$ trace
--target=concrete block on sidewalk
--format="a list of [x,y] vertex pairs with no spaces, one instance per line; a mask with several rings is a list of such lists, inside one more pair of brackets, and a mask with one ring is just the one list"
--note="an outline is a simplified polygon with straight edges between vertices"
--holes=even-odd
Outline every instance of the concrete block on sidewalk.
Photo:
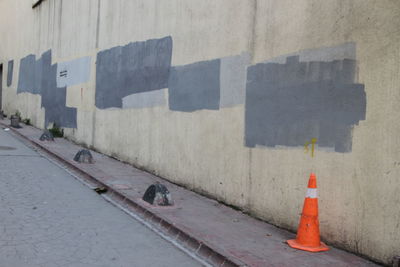
[[87,163],[91,164],[94,163],[93,157],[90,151],[86,149],[81,149],[83,150],[78,151],[74,158],[74,161],[81,163]]
[[149,186],[143,196],[143,200],[153,205],[162,206],[169,206],[173,205],[173,203],[170,192],[168,190],[165,185],[158,183],[152,184],[154,185]]
[[44,131],[40,137],[39,140],[42,141],[54,141],[54,138],[52,134],[49,130],[44,130]]

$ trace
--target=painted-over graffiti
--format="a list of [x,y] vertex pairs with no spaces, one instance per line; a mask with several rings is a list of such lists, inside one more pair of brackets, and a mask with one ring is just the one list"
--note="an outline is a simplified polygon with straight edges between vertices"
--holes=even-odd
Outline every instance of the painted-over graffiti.
[[7,86],[10,87],[12,83],[13,77],[13,70],[14,62],[15,61],[11,60],[9,61],[8,62],[7,80]]
[[[96,79],[95,104],[98,109],[117,108],[144,108],[167,105],[167,96],[170,111],[191,112],[199,110],[218,110],[222,108],[245,104],[245,143],[246,147],[264,146],[268,147],[287,146],[302,146],[312,138],[318,139],[317,147],[327,147],[339,152],[349,152],[352,148],[352,128],[365,118],[366,108],[366,97],[363,85],[356,82],[355,44],[351,43],[329,48],[313,49],[275,58],[267,62],[250,65],[250,56],[247,52],[240,55],[197,62],[181,66],[171,66],[173,39],[169,36],[163,38],[131,43],[98,52],[96,63]],[[51,51],[47,51],[38,59],[31,55],[21,59],[17,93],[25,92],[42,95],[42,106],[46,110],[45,123],[54,122],[63,127],[76,128],[76,109],[66,107],[66,87],[88,81],[90,77],[91,57],[86,57],[51,65]]]
[[[168,87],[168,80],[171,63],[172,49],[172,37],[164,37],[166,38],[148,40],[143,42],[135,42],[124,46],[120,46],[101,51],[97,54],[96,69],[96,85],[95,104],[98,109],[130,107],[135,100],[134,96],[130,98],[125,97],[136,94],[149,92],[162,89]],[[143,99],[149,99],[149,107],[154,103],[148,98]],[[159,96],[156,92],[154,95]]]
[[220,61],[218,58],[217,60],[205,61],[183,66],[175,67],[171,69],[171,74],[169,80],[169,104],[170,110],[190,112],[203,109],[218,110],[220,102],[220,82],[219,78],[220,66]]
[[319,146],[333,148],[337,152],[350,152],[352,147],[352,127],[365,119],[366,107],[366,96],[363,85],[355,82],[356,63],[354,59],[345,59],[326,61],[300,61],[298,56],[291,56],[286,58],[286,62],[282,64],[278,63],[260,63],[248,68],[246,95],[245,120],[245,142],[248,147],[259,145],[270,147],[283,146],[301,146],[312,137],[317,137]]
[[88,81],[90,77],[90,73],[91,57],[84,57],[76,59],[69,61],[61,62],[57,63],[57,87],[66,87],[84,83]]
[[29,55],[20,61],[19,77],[17,91],[18,94],[23,93],[28,93],[41,95],[41,105],[45,110],[45,127],[50,123],[55,123],[61,127],[76,128],[77,112],[75,108],[66,107],[66,87],[57,88],[57,64],[51,64],[52,62],[51,50],[45,52],[37,61],[34,55]]

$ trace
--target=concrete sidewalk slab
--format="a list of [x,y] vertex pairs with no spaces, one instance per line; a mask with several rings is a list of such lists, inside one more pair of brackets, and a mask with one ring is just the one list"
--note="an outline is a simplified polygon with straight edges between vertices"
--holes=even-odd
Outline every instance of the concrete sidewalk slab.
[[[95,164],[81,164],[73,161],[73,157],[82,147],[67,140],[58,138],[53,142],[44,142],[38,141],[42,131],[33,127],[23,125],[23,129],[11,129],[52,154],[53,154],[75,168],[91,176],[131,201],[151,215],[152,220],[161,220],[170,224],[169,233],[183,233],[203,245],[203,250],[200,244],[197,252],[211,258],[214,251],[219,257],[212,261],[215,265],[225,263],[223,266],[235,265],[244,266],[358,266],[376,266],[376,264],[350,253],[334,248],[327,252],[311,253],[292,249],[284,241],[295,238],[294,234],[253,218],[245,214],[169,182],[161,178],[99,153],[92,151]],[[140,199],[149,185],[157,181],[165,184],[170,191],[175,202],[174,207],[153,207]],[[3,126],[10,124],[7,120],[2,120]]]

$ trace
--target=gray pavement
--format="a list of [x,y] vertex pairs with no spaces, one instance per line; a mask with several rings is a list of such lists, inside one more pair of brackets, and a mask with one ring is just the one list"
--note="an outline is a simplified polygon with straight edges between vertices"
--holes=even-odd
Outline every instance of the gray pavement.
[[199,266],[201,265],[147,228],[107,202],[100,196],[76,180],[65,171],[23,144],[9,133],[1,129],[0,134],[0,267],[71,266],[75,267],[106,266]]

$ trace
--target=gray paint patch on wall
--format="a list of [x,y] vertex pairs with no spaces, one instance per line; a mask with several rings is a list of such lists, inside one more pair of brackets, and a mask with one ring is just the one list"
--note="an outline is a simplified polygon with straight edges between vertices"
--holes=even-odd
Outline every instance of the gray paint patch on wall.
[[11,86],[13,77],[13,66],[14,61],[13,60],[9,60],[11,61],[8,61],[8,65],[7,78],[7,85],[8,87]]
[[250,63],[251,58],[249,53],[243,53],[240,55],[231,57],[221,58],[220,83],[221,88],[220,97],[220,107],[231,107],[239,104],[243,104],[245,99],[246,78],[247,74],[247,67]]
[[79,58],[71,61],[61,62],[57,63],[57,87],[66,87],[83,83],[87,82],[89,80],[90,76],[91,57],[85,57]]
[[96,92],[95,103],[97,108],[104,109],[113,107],[122,108],[123,104],[121,99],[132,94],[145,92],[162,89],[168,87],[168,80],[171,63],[172,51],[172,37],[164,37],[166,38],[148,40],[144,42],[139,42],[131,43],[125,46],[120,46],[99,52],[97,55],[96,78]]
[[133,94],[127,96],[122,99],[122,108],[126,109],[129,108],[144,108],[160,106],[165,106],[166,104],[166,93],[167,89],[162,89],[160,90],[156,90],[152,91]]
[[38,94],[40,93],[36,90],[40,88],[36,88],[35,78],[36,64],[35,55],[28,55],[20,60],[19,75],[17,90],[17,94],[18,93],[28,92],[34,94]]
[[365,118],[366,108],[366,96],[363,85],[354,82],[356,66],[356,61],[352,59],[335,60],[327,62],[323,61],[299,62],[299,56],[288,57],[285,64],[271,63],[261,63],[248,68],[245,111],[245,142],[248,147],[259,145],[270,147],[281,146],[302,146],[313,138],[317,138],[319,147],[332,147],[337,152],[351,152],[352,140],[352,127]]
[[351,59],[356,60],[356,45],[353,41],[348,43],[345,43],[340,45],[329,47],[325,47],[310,49],[302,50],[298,52],[284,55],[277,57],[273,58],[263,62],[264,63],[276,63],[285,64],[287,58],[293,56],[299,56],[299,61],[331,61],[336,60]]
[[220,71],[221,59],[216,59],[214,60],[206,61],[194,63],[189,65],[173,67],[171,69],[169,81],[169,106],[170,110],[179,111],[190,112],[203,109],[218,110],[220,101]]
[[66,107],[66,87],[58,88],[56,79],[57,75],[57,64],[50,65],[52,61],[51,56],[51,49],[43,54],[37,61],[33,54],[21,59],[20,63],[19,78],[17,90],[18,94],[23,92],[41,95],[41,105],[45,110],[45,126],[47,127],[49,123],[56,123],[58,126],[72,128],[76,128],[77,113],[75,108]]

